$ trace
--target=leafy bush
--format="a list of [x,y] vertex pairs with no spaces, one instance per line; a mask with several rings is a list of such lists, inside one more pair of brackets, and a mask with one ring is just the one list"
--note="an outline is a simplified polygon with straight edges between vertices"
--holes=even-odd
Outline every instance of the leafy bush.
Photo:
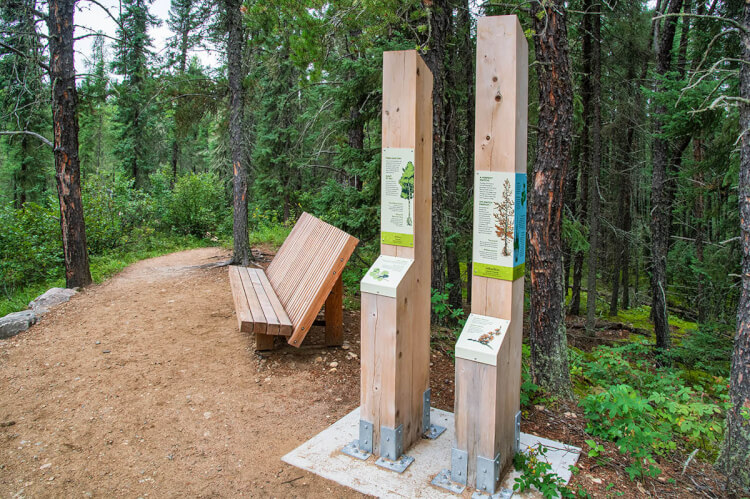
[[[450,290],[453,285],[452,283],[447,283],[445,292],[441,293],[436,289],[432,289],[431,301],[432,307],[432,311],[441,323],[445,323],[447,322],[453,324],[459,323],[461,327],[465,324],[464,315],[465,317],[465,311],[461,308],[454,308],[449,304],[448,299]],[[460,334],[461,330],[459,329],[455,334]]]
[[58,211],[50,207],[44,207],[27,201],[24,209],[18,210],[9,205],[0,206],[0,276],[6,294],[17,287],[62,275],[63,260]]
[[696,383],[689,384],[687,372],[670,368],[657,368],[650,362],[646,345],[636,343],[616,347],[600,346],[591,352],[591,361],[578,361],[582,368],[581,378],[596,386],[581,402],[588,420],[586,432],[615,442],[621,451],[631,456],[634,462],[626,469],[633,479],[642,475],[655,476],[659,473],[655,457],[675,452],[679,448],[689,449],[698,448],[709,458],[714,456],[723,434],[722,409],[728,401],[726,378],[705,376]]
[[209,233],[216,233],[227,209],[224,199],[223,187],[217,175],[210,173],[195,174],[191,173],[178,179],[166,203],[167,210],[165,218],[165,222],[177,232],[202,237]]
[[88,248],[91,255],[98,255],[123,245],[133,240],[132,234],[133,230],[146,227],[154,227],[158,225],[157,210],[152,196],[139,189],[133,188],[133,180],[120,173],[112,175],[93,174],[88,176],[83,183],[82,191]]
[[[546,498],[559,498],[590,497],[584,490],[580,489],[576,492],[566,486],[564,480],[552,471],[552,467],[546,460],[547,449],[540,444],[518,453],[514,456],[514,468],[522,474],[514,480],[513,490],[520,493],[533,489],[538,490]],[[573,473],[579,472],[574,466],[570,468]]]

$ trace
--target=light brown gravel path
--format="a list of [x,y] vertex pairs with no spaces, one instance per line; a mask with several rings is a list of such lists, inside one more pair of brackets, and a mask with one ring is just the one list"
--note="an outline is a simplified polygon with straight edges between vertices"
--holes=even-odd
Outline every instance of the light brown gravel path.
[[[358,351],[356,313],[346,312],[346,338],[352,345],[349,351],[309,347],[297,351],[287,347],[264,358],[255,355],[252,336],[238,331],[225,267],[199,268],[228,258],[224,249],[208,248],[181,252],[136,263],[102,285],[92,286],[54,310],[26,332],[8,340],[0,340],[0,496],[59,497],[171,497],[186,496],[353,497],[354,492],[282,463],[279,458],[358,405],[358,360],[349,357]],[[334,361],[340,365],[332,371],[328,364]]]

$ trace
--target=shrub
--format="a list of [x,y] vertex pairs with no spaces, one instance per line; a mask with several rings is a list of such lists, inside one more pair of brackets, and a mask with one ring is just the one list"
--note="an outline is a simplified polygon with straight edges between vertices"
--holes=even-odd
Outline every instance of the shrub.
[[54,208],[41,206],[27,201],[23,210],[18,210],[9,205],[0,206],[0,275],[0,279],[6,292],[22,285],[29,284],[60,275],[62,271],[63,260],[58,211]]
[[167,212],[165,218],[166,223],[179,233],[202,237],[209,233],[216,233],[227,209],[224,200],[223,188],[217,176],[212,173],[205,173],[195,174],[191,173],[179,178],[167,200]]

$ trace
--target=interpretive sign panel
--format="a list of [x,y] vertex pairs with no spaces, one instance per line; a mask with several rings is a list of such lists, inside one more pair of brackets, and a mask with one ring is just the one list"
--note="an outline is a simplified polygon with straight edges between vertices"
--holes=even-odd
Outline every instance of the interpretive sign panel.
[[380,255],[368,271],[361,281],[360,286],[361,292],[365,292],[385,296],[396,297],[396,290],[401,280],[406,273],[413,262],[412,259]]
[[383,243],[392,245],[410,247],[414,246],[414,198],[415,190],[414,175],[415,171],[414,166],[415,156],[413,148],[384,148],[382,153],[381,166],[381,238]]
[[525,254],[527,191],[526,174],[506,172],[475,171],[473,254],[473,271],[474,275],[511,281],[523,276],[525,268]]
[[510,323],[509,320],[475,314],[470,314],[456,344],[455,357],[474,361],[494,366],[497,362],[497,355]]

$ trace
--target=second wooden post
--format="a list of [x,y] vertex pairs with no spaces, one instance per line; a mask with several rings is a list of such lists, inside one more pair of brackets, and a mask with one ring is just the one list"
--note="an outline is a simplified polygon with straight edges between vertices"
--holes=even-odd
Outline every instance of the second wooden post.
[[521,349],[522,339],[526,222],[526,187],[528,47],[522,28],[514,15],[479,18],[477,30],[474,207],[473,263],[471,313],[456,345],[455,439],[451,459],[451,480],[493,495],[503,472],[508,469],[519,446],[520,422]]

